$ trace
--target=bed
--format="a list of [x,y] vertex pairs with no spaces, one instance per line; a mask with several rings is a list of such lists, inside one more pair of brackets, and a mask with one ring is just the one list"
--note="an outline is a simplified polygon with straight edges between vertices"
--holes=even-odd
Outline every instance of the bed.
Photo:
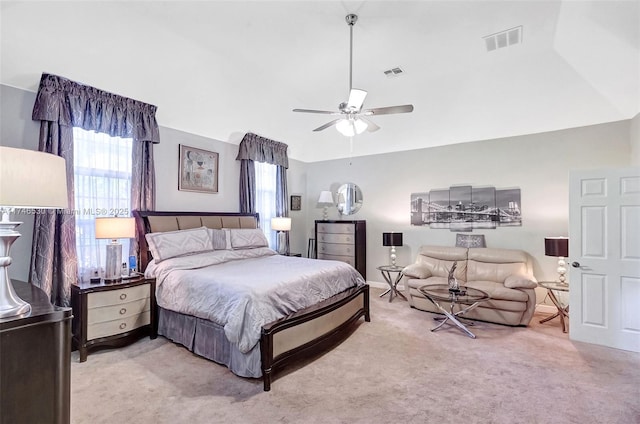
[[[282,256],[267,248],[251,245],[256,242],[248,236],[260,233],[258,214],[148,211],[134,211],[140,255],[140,269],[149,278],[156,278],[156,294],[158,309],[153,325],[159,334],[185,347],[198,355],[227,366],[235,374],[243,377],[262,378],[264,391],[269,391],[275,372],[290,363],[326,350],[347,336],[361,317],[370,322],[369,287],[352,267],[338,262]],[[159,256],[167,256],[171,248],[160,250],[156,242],[174,234],[202,235],[207,230],[215,247],[212,251],[165,258],[154,258],[152,252]],[[217,300],[229,295],[229,303],[222,305]],[[254,324],[242,328],[238,323],[245,321]],[[214,290],[207,294],[196,290]],[[223,241],[216,238],[224,232]],[[300,296],[300,291],[311,295]]]

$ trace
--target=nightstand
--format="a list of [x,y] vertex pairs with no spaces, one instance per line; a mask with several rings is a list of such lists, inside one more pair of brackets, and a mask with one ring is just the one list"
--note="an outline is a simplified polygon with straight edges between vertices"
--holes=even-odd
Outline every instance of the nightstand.
[[149,335],[153,339],[157,337],[156,301],[155,296],[155,280],[148,280],[140,276],[115,283],[81,283],[77,285],[72,285],[71,301],[73,310],[72,335],[73,347],[78,349],[80,354],[80,362],[86,361],[88,350],[99,347],[119,347],[128,344],[141,337]]

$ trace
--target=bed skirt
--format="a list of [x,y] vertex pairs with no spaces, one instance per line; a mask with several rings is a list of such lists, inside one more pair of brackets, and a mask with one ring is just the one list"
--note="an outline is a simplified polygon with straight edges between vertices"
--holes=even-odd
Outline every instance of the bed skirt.
[[158,307],[158,334],[182,345],[194,353],[205,358],[226,366],[236,375],[244,377],[262,378],[260,343],[256,344],[253,349],[246,353],[240,352],[236,345],[229,342],[225,335],[223,327],[211,321],[183,314]]

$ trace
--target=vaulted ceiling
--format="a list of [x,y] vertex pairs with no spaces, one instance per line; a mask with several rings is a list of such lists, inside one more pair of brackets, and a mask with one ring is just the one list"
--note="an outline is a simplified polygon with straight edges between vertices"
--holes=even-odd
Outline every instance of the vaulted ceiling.
[[[639,1],[550,1],[131,1],[1,2],[0,83],[35,91],[43,71],[156,105],[158,124],[235,144],[249,131],[289,144],[289,157],[308,162],[520,135],[628,119],[640,112],[640,10]],[[365,108],[413,103],[414,113],[372,117],[382,130],[355,136],[352,143],[333,128],[318,133],[311,130],[330,120],[331,116],[293,113],[292,108],[335,110],[348,96],[349,72],[349,30],[344,16],[354,12],[360,17],[354,28],[353,85],[368,91]],[[522,43],[487,52],[483,37],[522,25]],[[405,73],[396,77],[386,77],[383,71],[400,66]]]

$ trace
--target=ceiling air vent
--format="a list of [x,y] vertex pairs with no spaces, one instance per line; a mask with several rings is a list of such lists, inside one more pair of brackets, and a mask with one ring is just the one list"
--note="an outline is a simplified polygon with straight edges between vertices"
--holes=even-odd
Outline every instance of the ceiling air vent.
[[509,29],[483,37],[488,52],[501,48],[507,47],[512,45],[522,43],[522,26],[518,26],[513,28]]
[[399,67],[395,67],[388,70],[385,70],[384,73],[387,77],[396,77],[401,75],[405,72]]

